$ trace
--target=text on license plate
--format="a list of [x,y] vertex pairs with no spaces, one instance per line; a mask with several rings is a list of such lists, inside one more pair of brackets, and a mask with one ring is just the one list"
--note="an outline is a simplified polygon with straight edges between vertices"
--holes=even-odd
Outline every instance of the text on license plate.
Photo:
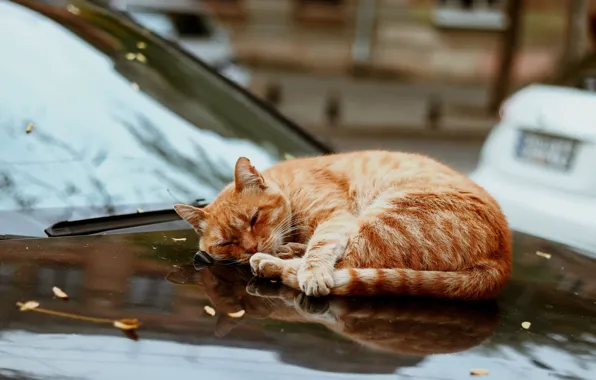
[[522,131],[517,142],[515,155],[521,160],[535,164],[563,171],[568,171],[572,164],[578,143],[577,140],[540,133],[527,131]]

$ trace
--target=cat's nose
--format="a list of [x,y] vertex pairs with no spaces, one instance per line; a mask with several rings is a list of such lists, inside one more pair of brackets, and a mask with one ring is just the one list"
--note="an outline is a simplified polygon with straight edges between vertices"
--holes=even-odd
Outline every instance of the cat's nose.
[[246,252],[249,253],[256,253],[257,251],[257,246],[256,242],[253,246],[252,244],[251,246],[246,248]]

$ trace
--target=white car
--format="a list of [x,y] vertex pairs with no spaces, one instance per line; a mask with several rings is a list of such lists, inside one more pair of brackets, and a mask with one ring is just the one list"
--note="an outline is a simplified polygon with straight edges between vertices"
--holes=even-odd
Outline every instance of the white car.
[[512,229],[532,234],[596,253],[596,95],[593,78],[583,78],[584,84],[578,88],[536,84],[524,88],[509,98],[501,108],[501,122],[494,128],[483,146],[479,163],[471,178],[493,195],[502,207]]
[[245,68],[236,63],[233,48],[227,30],[220,25],[212,14],[198,2],[194,2],[192,6],[183,4],[176,6],[176,2],[153,4],[137,1],[120,2],[119,7],[123,10],[136,22],[163,38],[175,42],[189,52],[214,68],[223,75],[244,87],[249,87],[251,80],[251,73]]

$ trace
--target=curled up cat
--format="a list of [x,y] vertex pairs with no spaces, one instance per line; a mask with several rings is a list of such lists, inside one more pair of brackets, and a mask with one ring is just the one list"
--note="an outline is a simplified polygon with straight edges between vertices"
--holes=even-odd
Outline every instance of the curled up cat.
[[342,295],[355,296],[378,295],[408,295],[469,300],[490,299],[496,297],[511,275],[511,238],[506,219],[497,203],[487,192],[464,175],[430,158],[421,155],[386,151],[358,151],[346,153],[294,159],[278,163],[261,173],[244,157],[239,158],[235,166],[234,181],[223,189],[216,199],[204,208],[178,204],[173,207],[201,236],[199,247],[217,259],[231,259],[250,266],[258,277],[280,278],[285,285],[301,290],[308,296]]

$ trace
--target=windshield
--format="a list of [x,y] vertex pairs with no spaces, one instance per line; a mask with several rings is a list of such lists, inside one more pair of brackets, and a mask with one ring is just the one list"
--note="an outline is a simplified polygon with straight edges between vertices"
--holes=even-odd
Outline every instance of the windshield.
[[277,115],[261,106],[247,94],[194,59],[126,19],[86,2],[73,2],[66,9],[22,0],[0,3],[0,48],[3,53],[0,62],[0,198],[0,233],[43,235],[43,228],[57,221],[171,207],[174,202],[191,202],[199,198],[210,200],[232,179],[234,163],[239,156],[246,156],[261,170],[287,157],[319,154],[322,148]]

